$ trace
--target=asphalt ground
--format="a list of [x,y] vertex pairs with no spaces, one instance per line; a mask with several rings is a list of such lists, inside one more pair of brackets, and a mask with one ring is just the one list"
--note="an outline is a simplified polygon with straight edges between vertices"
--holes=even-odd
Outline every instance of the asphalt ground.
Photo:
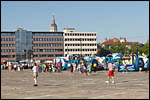
[[45,72],[39,73],[38,80],[38,86],[36,87],[32,85],[34,84],[32,72],[29,68],[28,70],[17,72],[5,70],[1,70],[1,99],[149,99],[149,72],[145,73],[145,72],[138,73],[140,72],[131,72],[125,73],[119,72],[115,72],[115,83],[110,83],[108,84],[104,82],[107,80],[107,76],[108,72],[103,71],[99,71],[96,73],[93,72],[91,75],[86,76],[77,72],[73,73],[67,71],[51,73],[49,72]]

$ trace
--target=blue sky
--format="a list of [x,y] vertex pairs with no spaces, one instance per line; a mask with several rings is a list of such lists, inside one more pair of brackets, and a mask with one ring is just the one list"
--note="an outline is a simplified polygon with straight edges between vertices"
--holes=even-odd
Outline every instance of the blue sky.
[[107,38],[109,39],[116,38],[124,37],[128,40],[126,41],[132,42],[136,41],[141,43],[145,43],[149,38],[149,2],[147,1],[1,1],[1,31],[16,31],[17,28],[24,28],[25,30],[34,31],[49,31],[52,18],[52,15],[55,15],[55,21],[57,25],[58,31],[63,31],[63,28],[74,28],[78,32],[97,32],[98,36],[98,42],[102,43],[106,37]]

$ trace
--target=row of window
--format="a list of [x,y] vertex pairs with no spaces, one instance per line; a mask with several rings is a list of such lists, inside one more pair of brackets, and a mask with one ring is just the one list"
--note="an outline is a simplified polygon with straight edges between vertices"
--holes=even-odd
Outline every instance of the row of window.
[[65,33],[65,36],[96,36],[96,33],[90,33],[92,34],[86,33]]
[[1,55],[1,58],[14,58],[16,56],[14,55]]
[[14,33],[1,33],[1,36],[14,36],[16,34]]
[[17,45],[13,44],[1,44],[1,47],[15,47]]
[[[73,56],[77,56],[76,55],[80,56],[82,54],[73,54]],[[90,56],[92,54],[83,54],[86,56]],[[67,55],[68,54],[65,54],[65,58]]]
[[97,44],[65,44],[65,46],[97,46]]
[[[77,51],[81,51],[81,49],[65,49],[65,51],[74,51],[72,52]],[[96,49],[82,49],[82,51],[96,51]]]
[[[63,38],[34,38],[31,40],[36,41],[63,41]],[[96,39],[86,38],[88,39],[76,39],[70,38],[66,38],[65,41],[96,41]],[[1,41],[15,41],[17,39],[13,38],[1,38]]]
[[41,55],[33,55],[33,57],[63,57],[63,55],[61,54],[50,54],[52,55],[42,54],[43,55],[39,54]]
[[[65,33],[65,36],[96,36],[96,33]],[[32,33],[33,36],[63,36],[63,33]],[[1,36],[11,36],[15,35],[15,33],[1,33]]]
[[63,38],[34,38],[31,40],[36,41],[63,41]]
[[15,41],[17,39],[13,38],[1,38],[1,41]]
[[32,33],[33,36],[63,36],[63,33]]
[[33,52],[63,52],[63,49],[34,49]]
[[34,47],[63,47],[65,45],[63,44],[33,44]]
[[16,50],[14,49],[1,49],[1,52],[16,52]]
[[65,41],[96,41],[96,39],[87,38],[85,39],[78,39],[70,38],[66,38]]

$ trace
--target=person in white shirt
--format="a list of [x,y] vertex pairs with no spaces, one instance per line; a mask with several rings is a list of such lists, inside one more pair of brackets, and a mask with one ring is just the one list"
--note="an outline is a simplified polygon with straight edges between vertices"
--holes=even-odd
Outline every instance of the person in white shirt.
[[34,65],[32,69],[33,73],[34,81],[34,86],[37,86],[37,83],[38,71],[36,63],[34,63]]
[[109,60],[108,63],[108,70],[109,68],[108,77],[108,81],[105,82],[108,83],[109,83],[110,79],[111,75],[112,77],[112,83],[114,83],[114,73],[113,69],[114,67],[112,63],[111,64]]
[[16,72],[17,68],[17,65],[15,63],[14,65],[14,69]]

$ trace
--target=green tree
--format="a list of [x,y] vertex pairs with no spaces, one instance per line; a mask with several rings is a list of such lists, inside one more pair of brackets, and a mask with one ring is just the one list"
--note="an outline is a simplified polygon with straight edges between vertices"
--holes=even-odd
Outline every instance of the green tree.
[[147,41],[147,44],[146,42],[142,48],[142,52],[146,54],[146,55],[149,54],[149,43]]
[[125,45],[120,43],[121,42],[117,42],[117,43],[112,44],[110,50],[112,53],[120,53],[125,54],[128,49],[127,49]]
[[111,53],[108,49],[100,47],[98,49],[97,55],[103,57],[101,56],[105,56]]
[[139,43],[132,43],[131,45],[130,52],[135,53],[141,53],[142,51],[141,45],[140,47],[138,44]]

